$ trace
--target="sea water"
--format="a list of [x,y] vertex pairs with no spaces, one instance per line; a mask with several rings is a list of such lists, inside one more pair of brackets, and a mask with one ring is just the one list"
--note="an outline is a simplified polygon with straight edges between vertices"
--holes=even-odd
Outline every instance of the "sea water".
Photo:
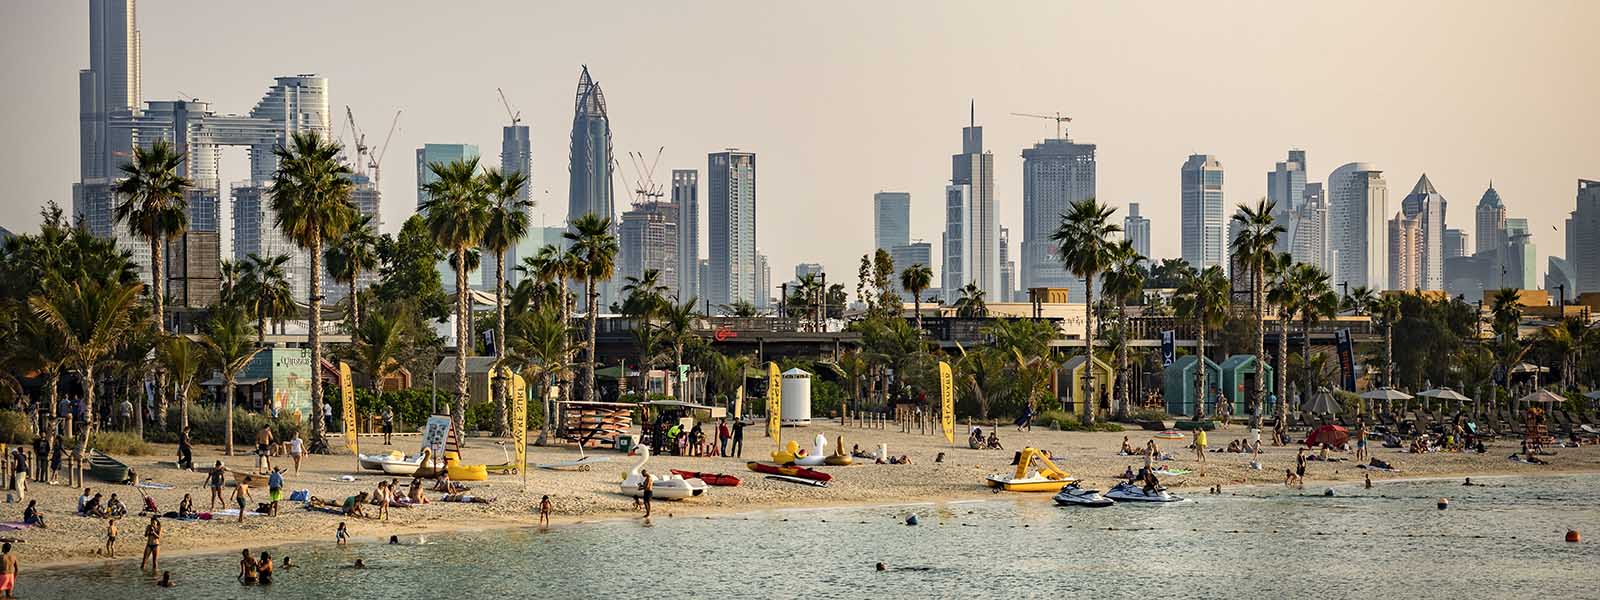
[[[1047,494],[1002,494],[980,501],[808,510],[765,510],[709,517],[666,517],[673,504],[657,503],[657,517],[647,527],[637,519],[559,526],[547,531],[523,530],[426,536],[404,536],[404,545],[324,543],[273,548],[275,563],[289,555],[299,567],[278,571],[272,586],[242,587],[236,580],[237,554],[162,559],[162,568],[173,571],[179,588],[159,589],[131,563],[24,573],[18,589],[24,597],[132,600],[163,598],[267,598],[345,599],[408,598],[881,598],[886,597],[1035,598],[1071,596],[1087,598],[1599,598],[1600,475],[1541,478],[1481,478],[1486,487],[1463,487],[1460,480],[1385,483],[1370,490],[1350,485],[1293,490],[1280,487],[1225,489],[1221,496],[1187,489],[1189,501],[1165,505],[1122,505],[1097,509],[1056,507]],[[1563,541],[1568,528],[1578,529],[1590,539],[1576,545]],[[347,568],[358,557],[371,566],[363,571]],[[1447,511],[1435,508],[1440,497],[1450,499]],[[908,515],[918,515],[918,526],[904,524]]]

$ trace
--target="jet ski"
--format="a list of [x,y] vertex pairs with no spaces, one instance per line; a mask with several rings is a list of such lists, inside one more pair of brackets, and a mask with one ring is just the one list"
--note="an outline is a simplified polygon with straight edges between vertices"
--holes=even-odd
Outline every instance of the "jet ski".
[[1119,502],[1145,502],[1160,503],[1179,502],[1184,500],[1183,498],[1172,494],[1164,489],[1159,489],[1147,494],[1141,486],[1124,482],[1119,483],[1104,494],[1106,498]]
[[1058,505],[1065,506],[1098,507],[1113,506],[1115,502],[1101,494],[1099,490],[1088,489],[1082,488],[1075,484],[1071,484],[1064,488],[1053,498]]

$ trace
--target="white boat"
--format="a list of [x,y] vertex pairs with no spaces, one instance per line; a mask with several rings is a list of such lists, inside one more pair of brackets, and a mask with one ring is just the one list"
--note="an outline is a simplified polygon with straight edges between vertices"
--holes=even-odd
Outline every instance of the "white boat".
[[431,455],[430,449],[424,448],[417,454],[409,457],[397,452],[381,455],[358,455],[358,460],[363,469],[382,471],[386,474],[400,476],[412,476]]
[[383,471],[382,463],[391,460],[400,460],[404,458],[403,452],[395,451],[391,451],[384,454],[358,454],[358,463],[360,468],[364,470]]
[[1061,490],[1053,499],[1058,505],[1065,506],[1098,507],[1105,507],[1112,506],[1116,502],[1101,494],[1099,490],[1081,488],[1075,484],[1071,484]]
[[1144,489],[1138,485],[1122,482],[1112,488],[1103,495],[1107,498],[1119,502],[1136,502],[1163,503],[1180,502],[1185,500],[1181,497],[1170,493],[1163,488],[1146,493]]
[[[702,495],[709,486],[699,478],[686,479],[678,475],[669,473],[668,475],[651,475],[653,498],[664,499],[682,499]],[[642,459],[629,472],[619,486],[620,494],[640,498],[643,494],[642,485],[644,481],[641,471],[650,458],[648,448],[640,447],[638,452]]]

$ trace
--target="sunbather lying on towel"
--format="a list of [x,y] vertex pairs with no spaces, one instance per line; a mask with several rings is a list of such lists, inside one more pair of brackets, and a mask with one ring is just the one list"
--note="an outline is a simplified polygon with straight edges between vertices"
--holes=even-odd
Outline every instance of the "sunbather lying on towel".
[[447,502],[471,503],[488,504],[494,502],[495,498],[488,498],[464,494],[448,494],[442,498],[442,501]]

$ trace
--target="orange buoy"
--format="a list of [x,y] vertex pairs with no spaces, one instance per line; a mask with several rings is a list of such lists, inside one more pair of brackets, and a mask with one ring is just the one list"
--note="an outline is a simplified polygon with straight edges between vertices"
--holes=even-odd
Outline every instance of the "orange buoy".
[[1574,529],[1570,529],[1566,532],[1565,541],[1571,543],[1579,543],[1581,540],[1581,536],[1578,530]]

